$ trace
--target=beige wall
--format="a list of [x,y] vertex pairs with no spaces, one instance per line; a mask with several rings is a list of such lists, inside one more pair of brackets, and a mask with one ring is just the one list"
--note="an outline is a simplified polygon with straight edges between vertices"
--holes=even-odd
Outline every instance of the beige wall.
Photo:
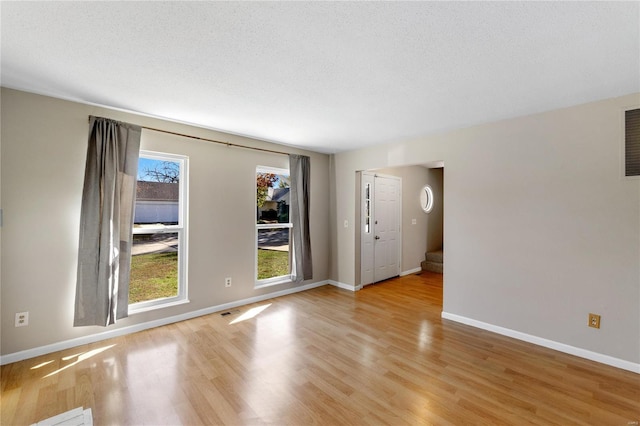
[[[622,109],[640,106],[640,95],[636,94],[394,144],[328,156],[312,153],[312,228],[315,282],[330,279],[350,285],[355,285],[356,171],[444,161],[445,312],[640,364],[640,179],[621,177]],[[1,343],[3,355],[105,331],[98,327],[72,328],[72,319],[77,253],[79,211],[87,138],[87,116],[91,114],[194,135],[258,146],[275,147],[267,143],[106,109],[2,89],[1,174],[0,189],[4,219],[1,237]],[[142,148],[188,155],[190,160],[189,304],[138,314],[119,322],[114,328],[133,326],[287,288],[253,289],[254,254],[254,174],[256,165],[286,167],[286,157],[226,147],[144,131]],[[29,327],[13,328],[13,315],[22,310],[31,314]],[[586,321],[589,311],[603,315],[601,330],[588,329]],[[234,286],[226,290],[223,283],[225,276],[233,276]],[[279,146],[280,151],[303,152]],[[219,206],[234,206],[229,212]]]
[[[353,286],[355,277],[355,228],[342,226],[344,219],[353,224],[356,216],[354,191],[356,171],[444,161],[444,233],[445,265],[444,312],[635,363],[640,362],[640,180],[623,178],[621,169],[622,117],[624,107],[640,105],[640,95],[634,94],[578,106],[489,124],[405,142],[336,154],[334,158],[335,178],[335,201],[332,206],[337,252],[332,252],[333,280]],[[588,312],[602,314],[602,326],[599,331],[586,326]]]
[[[1,93],[2,143],[1,189],[5,223],[2,230],[1,311],[1,346],[3,355],[103,332],[101,327],[72,328],[77,256],[78,229],[88,129],[87,115],[95,115],[197,136],[309,155],[311,159],[311,232],[314,278],[308,283],[325,281],[329,278],[329,156],[295,149],[150,118],[16,91],[3,88]],[[144,130],[141,149],[189,155],[189,205],[188,286],[190,303],[133,315],[110,329],[136,325],[294,287],[289,284],[254,290],[255,232],[255,166],[288,167],[287,156],[235,148]],[[14,329],[13,320],[15,312],[30,311],[30,325]],[[233,286],[225,289],[223,277],[233,277]]]

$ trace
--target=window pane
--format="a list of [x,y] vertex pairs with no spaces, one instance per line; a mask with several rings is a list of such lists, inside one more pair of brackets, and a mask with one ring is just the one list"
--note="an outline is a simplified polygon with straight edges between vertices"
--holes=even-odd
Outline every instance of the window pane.
[[175,225],[179,223],[179,189],[180,163],[175,161],[160,160],[141,157],[139,160],[136,193],[136,201],[134,219],[134,224],[138,227],[145,225]]
[[290,228],[268,228],[266,229],[258,229],[258,251],[257,255],[258,263],[258,280],[288,275],[290,274],[289,242]]
[[289,223],[290,178],[288,174],[281,174],[262,172],[258,171],[256,174],[256,180],[257,196],[256,200],[257,206],[257,223],[261,224],[270,223]]
[[[160,153],[141,153],[138,164],[134,221],[134,228],[129,296],[129,304],[152,302],[141,307],[164,304],[166,299],[174,300],[185,298],[185,284],[180,276],[182,254],[179,250],[184,250],[178,245],[182,235],[182,199],[181,178],[186,175],[186,159]],[[177,228],[174,232],[164,233],[160,230],[169,224]]]
[[178,232],[173,233],[139,234],[133,235],[132,259],[129,294],[129,304],[169,297],[174,297],[178,295]]
[[365,192],[365,233],[369,234],[371,231],[370,223],[371,213],[371,201],[370,194],[371,184],[367,182]]

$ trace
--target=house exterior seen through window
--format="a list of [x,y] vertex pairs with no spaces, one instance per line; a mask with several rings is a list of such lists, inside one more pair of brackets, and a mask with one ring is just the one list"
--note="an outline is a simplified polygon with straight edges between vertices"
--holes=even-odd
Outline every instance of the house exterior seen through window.
[[292,226],[289,217],[290,191],[290,179],[288,170],[263,167],[257,167],[256,172],[256,282],[256,287],[274,284],[290,280],[291,270],[291,254],[290,250],[291,230]]
[[172,303],[186,299],[185,253],[186,249],[185,241],[186,177],[187,157],[143,151],[140,154],[136,187],[136,199],[134,215],[133,241],[129,296],[130,310],[144,309]]

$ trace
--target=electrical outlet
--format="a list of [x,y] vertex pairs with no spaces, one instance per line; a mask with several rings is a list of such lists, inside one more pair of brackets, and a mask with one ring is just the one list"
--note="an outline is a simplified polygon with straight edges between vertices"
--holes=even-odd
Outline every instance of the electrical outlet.
[[601,318],[600,315],[589,313],[589,324],[588,322],[589,327],[591,327],[599,329],[600,327],[600,322]]
[[15,327],[20,327],[27,326],[29,323],[29,312],[21,312],[15,314]]
[[226,279],[225,277],[225,287],[231,287],[232,283],[232,279],[231,277],[227,277]]

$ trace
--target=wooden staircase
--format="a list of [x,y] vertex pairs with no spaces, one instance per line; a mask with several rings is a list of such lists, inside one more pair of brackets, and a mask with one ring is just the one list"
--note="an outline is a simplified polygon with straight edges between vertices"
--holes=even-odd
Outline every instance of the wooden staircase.
[[441,248],[440,250],[431,252],[427,252],[425,256],[426,260],[421,262],[421,266],[423,271],[427,271],[439,273],[443,273],[443,251]]

